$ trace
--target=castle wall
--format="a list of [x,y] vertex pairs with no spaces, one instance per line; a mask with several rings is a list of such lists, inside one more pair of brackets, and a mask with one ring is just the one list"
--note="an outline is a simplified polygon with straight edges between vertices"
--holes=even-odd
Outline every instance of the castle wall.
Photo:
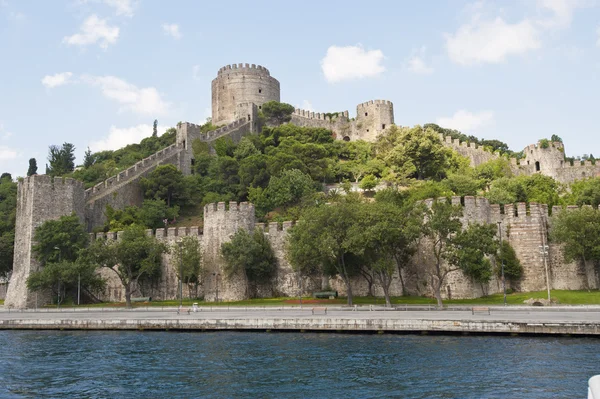
[[34,257],[31,247],[34,242],[34,230],[47,220],[58,219],[62,216],[75,212],[83,223],[84,207],[85,201],[83,183],[69,178],[54,178],[43,175],[34,175],[19,181],[17,197],[17,220],[15,234],[15,246],[13,272],[5,301],[5,307],[13,308],[35,307],[50,302],[50,294],[34,294],[28,291],[26,281],[31,272],[39,270],[40,264]]
[[271,101],[280,101],[280,85],[278,81],[272,77],[267,69],[259,65],[251,64],[235,64],[228,65],[220,69],[217,76],[212,82],[212,120],[215,125],[234,122],[237,105],[241,103],[254,103],[259,107],[266,102]]
[[115,176],[108,179],[85,191],[86,204],[85,215],[86,226],[89,232],[95,227],[103,225],[106,221],[106,217],[105,213],[107,204],[116,209],[123,209],[128,206],[140,206],[143,201],[143,193],[139,184],[140,180],[151,172],[159,165],[172,164],[181,169],[183,146],[176,143],[154,154]]
[[457,139],[453,139],[449,136],[444,137],[440,132],[440,139],[445,146],[452,149],[461,155],[469,159],[472,167],[474,167],[492,160],[499,158],[499,155],[485,150],[480,146],[473,143],[461,142]]

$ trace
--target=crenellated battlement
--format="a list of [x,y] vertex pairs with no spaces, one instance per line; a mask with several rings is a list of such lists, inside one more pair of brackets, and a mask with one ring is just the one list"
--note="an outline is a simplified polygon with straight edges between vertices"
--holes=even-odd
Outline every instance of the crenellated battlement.
[[365,102],[357,105],[357,109],[359,109],[369,107],[376,104],[380,104],[384,105],[393,106],[393,104],[391,101],[387,100],[371,100],[366,102]]
[[[185,227],[157,228],[156,230],[146,229],[146,234],[160,240],[165,240],[174,239],[182,237],[194,237],[201,238],[203,234],[201,229],[197,226],[190,227]],[[123,231],[116,232],[105,232],[89,233],[90,241],[102,239],[111,240],[120,240],[122,237]]]
[[223,136],[229,134],[233,130],[237,129],[245,124],[250,122],[247,117],[243,117],[231,123],[216,130],[200,134],[200,140],[207,142],[213,141]]
[[252,72],[262,74],[270,77],[270,73],[268,69],[260,65],[244,63],[239,63],[237,64],[233,64],[227,65],[219,69],[218,75],[222,75],[231,73],[242,72]]
[[240,212],[247,213],[252,212],[250,213],[254,214],[255,209],[253,204],[249,202],[242,202],[238,203],[234,201],[230,201],[229,203],[222,202],[206,204],[204,210],[205,217],[210,217],[216,214],[231,213]]
[[49,188],[55,190],[64,187],[79,189],[83,189],[84,183],[78,180],[72,178],[66,177],[54,177],[47,175],[31,175],[33,176],[23,177],[19,184],[26,185],[40,185],[49,186]]
[[338,112],[337,115],[332,118],[324,113],[316,113],[312,111],[305,110],[299,109],[295,109],[292,115],[305,118],[318,120],[329,121],[335,120],[341,117],[348,119],[348,115],[349,115],[348,111]]

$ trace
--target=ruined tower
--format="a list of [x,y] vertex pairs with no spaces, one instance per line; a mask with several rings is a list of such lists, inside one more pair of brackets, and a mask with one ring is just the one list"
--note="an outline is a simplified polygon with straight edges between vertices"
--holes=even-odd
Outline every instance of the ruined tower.
[[212,82],[212,120],[213,124],[220,125],[231,123],[238,119],[239,113],[238,104],[253,103],[260,107],[264,103],[270,101],[280,101],[280,83],[274,78],[270,76],[269,70],[262,66],[253,64],[240,64],[226,65],[220,69],[217,76]]
[[528,146],[523,150],[524,158],[521,162],[522,168],[528,172],[529,175],[538,172],[557,179],[557,171],[564,167],[564,145],[560,142],[547,142],[547,146],[541,141],[536,144],[532,144]]

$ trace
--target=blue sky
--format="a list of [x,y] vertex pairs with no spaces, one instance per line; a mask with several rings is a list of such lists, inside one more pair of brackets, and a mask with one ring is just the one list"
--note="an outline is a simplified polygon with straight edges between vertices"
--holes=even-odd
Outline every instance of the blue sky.
[[184,120],[201,124],[210,114],[210,84],[220,67],[232,63],[254,63],[266,66],[281,83],[282,101],[318,112],[349,110],[352,117],[358,103],[374,99],[393,100],[396,123],[405,126],[433,122],[481,137],[500,139],[516,150],[556,133],[564,139],[568,155],[600,154],[598,113],[600,80],[600,4],[593,0],[437,1],[380,1],[376,2],[330,1],[244,1],[72,0],[60,1],[0,0],[0,170],[19,176],[26,174],[28,158],[36,157],[42,174],[49,144],[75,143],[79,163],[84,150],[116,149],[150,134],[154,118],[163,129]]

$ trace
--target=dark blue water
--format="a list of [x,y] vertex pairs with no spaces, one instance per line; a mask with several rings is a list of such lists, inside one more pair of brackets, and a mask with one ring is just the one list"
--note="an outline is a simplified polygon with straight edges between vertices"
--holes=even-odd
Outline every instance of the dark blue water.
[[587,394],[587,378],[600,372],[600,340],[580,338],[464,337],[438,336],[215,332],[211,333],[137,332],[64,332],[0,331],[0,398],[254,398],[585,398]]

